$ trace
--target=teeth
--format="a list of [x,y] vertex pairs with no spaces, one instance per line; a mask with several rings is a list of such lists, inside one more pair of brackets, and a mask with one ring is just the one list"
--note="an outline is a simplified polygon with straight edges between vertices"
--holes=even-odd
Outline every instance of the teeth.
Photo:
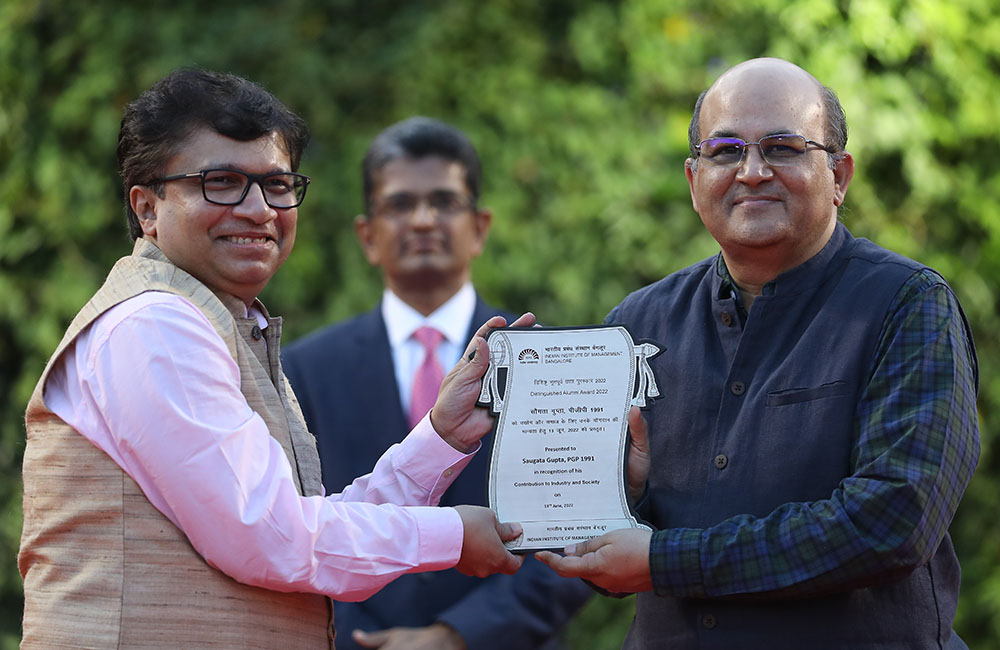
[[263,243],[267,241],[267,237],[263,237],[265,236],[250,238],[252,237],[242,237],[232,236],[225,239],[238,244]]

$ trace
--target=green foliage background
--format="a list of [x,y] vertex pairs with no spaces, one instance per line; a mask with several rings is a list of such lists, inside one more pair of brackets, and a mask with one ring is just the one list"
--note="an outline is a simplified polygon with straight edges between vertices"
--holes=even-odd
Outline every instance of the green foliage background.
[[[262,296],[273,311],[285,314],[289,341],[329,321],[369,308],[377,299],[380,278],[365,264],[352,235],[351,218],[361,210],[359,160],[371,137],[389,123],[417,113],[439,117],[466,130],[480,149],[486,170],[484,204],[496,214],[488,249],[473,269],[477,285],[492,303],[532,311],[552,326],[597,322],[627,293],[716,250],[692,210],[682,170],[690,110],[698,93],[728,66],[750,56],[780,56],[798,63],[839,92],[851,127],[849,146],[859,167],[849,192],[845,220],[853,232],[936,267],[950,279],[972,322],[981,361],[982,460],[952,529],[965,574],[956,627],[972,648],[1000,647],[1000,464],[996,455],[1000,394],[997,279],[1000,273],[1000,10],[994,0],[437,0],[280,0],[264,4],[195,1],[15,0],[0,6],[0,386],[0,648],[15,648],[19,636],[21,585],[14,561],[20,532],[20,460],[24,447],[23,410],[35,380],[70,319],[128,247],[114,153],[122,106],[174,66],[197,65],[242,74],[262,83],[307,118],[314,135],[301,169],[315,179],[301,214],[296,252]],[[566,631],[571,647],[585,650],[619,647],[633,602],[597,598]]]

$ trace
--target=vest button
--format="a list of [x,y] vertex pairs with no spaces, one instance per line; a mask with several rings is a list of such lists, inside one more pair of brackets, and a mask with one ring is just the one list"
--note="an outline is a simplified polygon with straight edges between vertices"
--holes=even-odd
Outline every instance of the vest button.
[[709,629],[714,629],[717,625],[717,621],[715,615],[707,614],[702,617],[702,624],[704,628]]
[[720,454],[715,457],[714,462],[715,467],[721,470],[726,468],[728,464],[728,457],[724,454]]
[[742,396],[745,392],[746,388],[744,383],[740,381],[737,381],[732,383],[730,388],[732,393],[737,396]]
[[259,340],[263,337],[262,331],[258,325],[254,325],[251,330],[251,335],[254,340]]
[[720,317],[721,321],[724,326],[728,327],[732,326],[733,322],[733,318],[729,312],[722,312]]

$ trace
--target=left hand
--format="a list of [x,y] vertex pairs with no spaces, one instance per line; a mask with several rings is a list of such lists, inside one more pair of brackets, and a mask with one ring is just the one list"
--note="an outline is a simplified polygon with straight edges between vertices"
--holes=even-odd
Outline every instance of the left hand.
[[[441,437],[454,448],[463,453],[469,453],[480,439],[493,428],[493,418],[488,409],[475,407],[481,391],[481,380],[489,365],[490,355],[485,338],[491,329],[506,326],[506,320],[500,316],[494,316],[484,323],[477,331],[462,357],[451,371],[444,378],[435,404],[431,411],[431,424]],[[512,323],[512,327],[531,327],[535,322],[535,316],[529,312],[524,314]],[[469,359],[474,350],[475,356]]]
[[612,593],[634,593],[653,589],[649,559],[651,532],[645,529],[631,528],[612,531],[601,536],[565,547],[565,557],[548,551],[535,552],[535,557],[550,567],[563,577],[581,577]]
[[643,495],[650,468],[650,460],[648,440],[648,428],[639,408],[632,406],[628,414],[629,441],[627,487],[633,507]]
[[352,639],[363,648],[375,648],[383,650],[466,650],[466,643],[458,633],[451,627],[442,623],[435,623],[429,626],[418,628],[397,627],[379,631],[367,632],[360,630],[353,630]]

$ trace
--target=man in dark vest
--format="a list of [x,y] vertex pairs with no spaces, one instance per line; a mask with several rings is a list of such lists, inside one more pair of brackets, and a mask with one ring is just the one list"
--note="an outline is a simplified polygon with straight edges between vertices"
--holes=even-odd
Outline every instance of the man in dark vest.
[[370,473],[333,494],[324,494],[316,448],[279,364],[281,319],[272,317],[256,297],[290,254],[309,178],[296,172],[309,136],[303,120],[260,86],[235,76],[187,68],[167,75],[126,108],[117,148],[134,251],[116,264],[102,287],[75,318],[39,380],[26,412],[27,444],[24,455],[24,525],[18,561],[25,592],[22,648],[333,648],[331,598],[362,600],[405,573],[452,568],[477,576],[516,571],[521,562],[501,545],[519,533],[517,525],[498,524],[491,510],[477,506],[435,507],[444,491],[473,456],[493,422],[475,406],[488,353],[483,335],[506,322],[498,316],[481,327],[459,363],[444,379],[438,401],[407,437],[380,458]]
[[[500,312],[484,302],[472,285],[471,263],[482,251],[493,215],[480,204],[482,164],[472,142],[459,129],[429,117],[413,117],[389,126],[374,138],[361,164],[365,211],[355,219],[356,234],[367,261],[380,269],[385,287],[379,304],[370,311],[319,330],[284,349],[283,365],[311,430],[317,437],[324,484],[333,491],[367,470],[385,448],[399,441],[427,411],[430,400],[421,400],[421,388],[435,396],[442,369],[454,365],[479,323]],[[336,618],[342,631],[337,647],[343,650],[377,647],[493,650],[559,648],[558,632],[593,591],[581,581],[562,578],[529,556],[518,573],[478,579],[450,570],[404,576],[365,601],[336,603]],[[493,436],[483,438],[484,448],[443,495],[441,505],[486,504],[488,451]]]
[[623,645],[627,648],[907,649],[967,647],[952,629],[961,573],[947,530],[977,462],[979,450],[977,414],[978,367],[969,327],[952,290],[934,270],[851,235],[837,217],[854,170],[844,114],[835,94],[797,66],[779,59],[756,59],[727,70],[698,100],[690,128],[691,155],[685,166],[694,208],[722,252],[628,296],[607,318],[666,346],[652,364],[660,386],[670,387],[653,406],[645,423],[633,413],[630,491],[643,493],[640,508],[655,531],[619,531],[567,548],[565,558],[548,552],[538,556],[566,576],[583,576],[609,592],[638,592],[636,616]]

